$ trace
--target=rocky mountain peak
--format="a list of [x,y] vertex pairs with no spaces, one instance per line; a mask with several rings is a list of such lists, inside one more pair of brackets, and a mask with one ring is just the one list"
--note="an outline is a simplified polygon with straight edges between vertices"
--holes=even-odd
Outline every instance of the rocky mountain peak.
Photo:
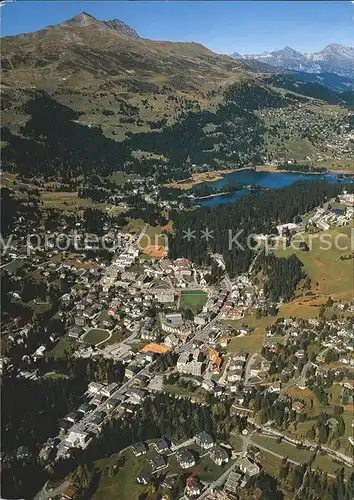
[[242,57],[245,59],[250,60],[250,59],[262,62],[283,69],[313,73],[334,73],[341,76],[353,78],[354,72],[354,48],[342,45],[338,43],[334,43],[326,46],[322,51],[314,53],[301,53],[288,46],[283,49],[271,52],[264,52],[260,54],[247,54]]
[[81,12],[72,18],[59,24],[59,26],[85,26],[99,22],[95,17],[90,14],[86,12]]
[[59,27],[69,27],[73,28],[78,27],[83,27],[93,25],[100,28],[107,28],[112,29],[124,36],[127,37],[136,39],[140,38],[136,31],[128,25],[118,19],[109,20],[105,21],[101,21],[90,14],[86,12],[81,12],[72,18],[59,24]]
[[136,31],[128,25],[120,20],[118,19],[112,19],[114,20],[103,21],[104,24],[108,27],[115,30],[120,32],[120,33],[132,38],[140,38]]
[[297,54],[300,53],[291,47],[290,46],[286,46],[283,50],[285,52],[292,54]]

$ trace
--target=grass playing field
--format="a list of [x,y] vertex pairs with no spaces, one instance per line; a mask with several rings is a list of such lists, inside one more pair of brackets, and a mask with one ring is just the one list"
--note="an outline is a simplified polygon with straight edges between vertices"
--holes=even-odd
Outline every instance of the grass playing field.
[[101,342],[108,339],[109,337],[109,333],[107,330],[101,329],[90,329],[83,338],[84,342],[91,345],[96,345]]
[[192,310],[195,314],[199,313],[202,309],[207,300],[208,296],[207,294],[201,290],[185,290],[181,292],[181,296],[180,307],[183,309],[188,309]]

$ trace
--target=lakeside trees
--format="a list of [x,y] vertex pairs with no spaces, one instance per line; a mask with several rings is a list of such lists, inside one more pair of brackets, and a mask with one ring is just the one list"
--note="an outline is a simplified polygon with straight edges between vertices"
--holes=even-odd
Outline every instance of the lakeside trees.
[[[231,276],[244,272],[248,269],[254,257],[254,252],[252,248],[256,249],[257,245],[252,235],[261,234],[273,234],[277,232],[275,225],[291,221],[296,217],[309,211],[322,203],[327,199],[334,197],[341,192],[341,186],[323,181],[306,182],[300,181],[287,188],[271,190],[242,198],[237,203],[221,205],[212,208],[204,207],[194,211],[182,212],[175,211],[170,214],[174,225],[174,233],[169,240],[169,254],[171,258],[185,257],[200,265],[211,265],[210,253],[219,253],[223,255],[227,269]],[[301,275],[299,266],[293,258],[281,265],[283,276],[294,268],[297,278]],[[282,292],[288,297],[292,287]],[[210,237],[206,239],[205,230],[209,231]],[[349,191],[353,187],[348,185]]]

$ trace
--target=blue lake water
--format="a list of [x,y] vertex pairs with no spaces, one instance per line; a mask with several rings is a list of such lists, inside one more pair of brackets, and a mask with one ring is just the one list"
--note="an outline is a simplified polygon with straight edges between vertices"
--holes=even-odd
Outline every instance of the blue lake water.
[[[217,181],[203,184],[201,184],[217,188],[221,188],[226,184],[232,182],[240,183],[244,186],[254,185],[262,188],[273,189],[287,187],[297,181],[303,181],[326,180],[330,183],[349,183],[353,182],[351,178],[346,177],[339,182],[335,173],[316,174],[291,173],[283,172],[277,172],[257,171],[251,170],[247,170],[237,171],[227,174],[221,179]],[[218,195],[198,201],[198,205],[211,207],[222,204],[231,203],[239,199],[252,193],[247,187],[230,194],[224,195]],[[196,186],[196,191],[199,186]]]

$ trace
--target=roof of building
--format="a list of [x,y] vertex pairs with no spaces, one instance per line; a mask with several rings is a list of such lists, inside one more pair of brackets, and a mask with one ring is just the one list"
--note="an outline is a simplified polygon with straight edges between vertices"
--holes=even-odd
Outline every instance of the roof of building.
[[160,438],[155,441],[155,446],[158,450],[162,451],[170,448],[169,442],[164,438]]
[[183,323],[183,318],[181,313],[169,313],[165,314],[165,319],[171,323],[175,325]]
[[154,343],[151,343],[146,345],[142,348],[143,353],[144,352],[151,352],[161,354],[168,352],[169,348],[163,345]]
[[74,497],[76,493],[76,489],[73,485],[69,485],[63,492],[63,496],[66,498],[74,498]]
[[228,452],[222,447],[220,446],[216,446],[211,450],[210,455],[213,460],[218,459],[227,460],[229,456]]
[[236,488],[241,478],[241,476],[240,474],[233,471],[231,471],[229,475],[225,484],[225,489],[228,490],[234,491]]
[[139,442],[137,442],[132,445],[134,450],[139,453],[145,452],[147,450],[147,446],[145,442],[141,441]]
[[200,433],[196,435],[196,441],[203,445],[204,444],[210,444],[214,443],[212,436],[205,431],[201,431]]
[[187,449],[183,449],[178,451],[177,450],[176,457],[179,462],[194,462],[195,460],[193,454]]
[[144,482],[148,483],[150,482],[152,477],[150,473],[145,472],[141,472],[137,477],[137,480],[140,482]]
[[239,466],[241,469],[242,471],[242,468],[246,470],[248,471],[246,472],[258,472],[259,470],[259,466],[256,464],[252,462],[246,457],[239,461]]
[[165,466],[167,461],[165,457],[162,455],[155,455],[150,458],[150,463],[153,469],[161,468],[161,467]]

